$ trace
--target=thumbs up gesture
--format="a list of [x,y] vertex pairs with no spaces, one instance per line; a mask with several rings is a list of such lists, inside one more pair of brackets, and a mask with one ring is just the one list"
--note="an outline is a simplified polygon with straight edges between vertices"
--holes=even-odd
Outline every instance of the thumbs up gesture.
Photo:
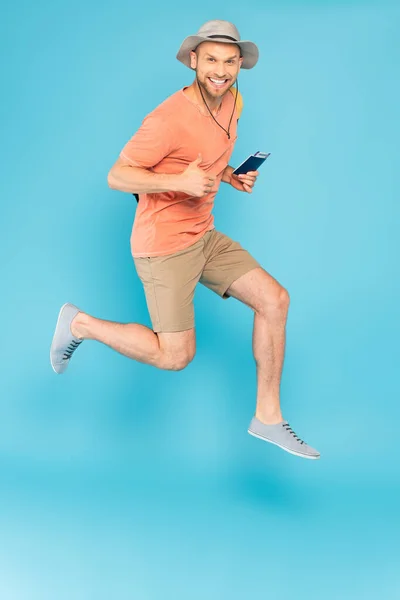
[[201,197],[211,192],[215,182],[215,177],[208,174],[199,167],[203,159],[200,153],[196,159],[190,163],[184,172],[179,175],[179,190],[189,195],[197,197]]

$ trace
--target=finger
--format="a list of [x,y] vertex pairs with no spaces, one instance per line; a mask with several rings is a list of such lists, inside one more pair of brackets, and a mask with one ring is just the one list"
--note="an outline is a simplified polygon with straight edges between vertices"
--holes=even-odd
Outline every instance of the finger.
[[247,185],[248,184],[243,184],[243,187],[246,192],[251,193],[252,193],[252,189],[251,186]]
[[243,174],[239,175],[240,179],[243,180],[247,180],[255,181],[257,177],[249,173],[247,174]]
[[245,176],[249,176],[256,177],[260,174],[259,173],[258,171],[250,171],[244,174],[240,174],[239,177]]
[[251,178],[245,178],[247,179],[242,179],[241,182],[243,185],[245,184],[250,186],[253,187],[255,183],[255,179]]

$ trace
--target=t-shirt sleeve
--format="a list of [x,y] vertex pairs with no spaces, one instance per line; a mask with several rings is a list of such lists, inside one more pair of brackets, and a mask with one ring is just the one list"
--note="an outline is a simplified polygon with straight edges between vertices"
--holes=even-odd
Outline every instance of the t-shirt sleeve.
[[174,135],[167,117],[163,115],[155,113],[151,113],[146,116],[138,130],[126,144],[120,153],[120,157],[131,165],[144,168],[150,168],[156,165],[164,158],[171,153],[174,147]]

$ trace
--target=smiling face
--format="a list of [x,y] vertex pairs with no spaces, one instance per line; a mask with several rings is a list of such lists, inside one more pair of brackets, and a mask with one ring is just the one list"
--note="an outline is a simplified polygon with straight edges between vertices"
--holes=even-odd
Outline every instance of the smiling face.
[[240,48],[235,44],[230,44],[211,42],[202,42],[196,49],[190,53],[191,67],[196,70],[197,81],[202,90],[211,102],[220,101],[224,95],[235,82],[243,61],[240,57]]

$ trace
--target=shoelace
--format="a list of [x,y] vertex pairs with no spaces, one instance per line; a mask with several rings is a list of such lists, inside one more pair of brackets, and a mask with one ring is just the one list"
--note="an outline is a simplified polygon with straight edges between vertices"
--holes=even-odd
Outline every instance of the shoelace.
[[283,424],[283,427],[298,441],[302,444],[304,444],[304,441],[300,439],[297,435],[289,425],[288,422],[287,424]]
[[64,359],[70,359],[73,353],[76,349],[82,342],[84,340],[81,340],[77,342],[74,339],[67,348],[63,356]]

